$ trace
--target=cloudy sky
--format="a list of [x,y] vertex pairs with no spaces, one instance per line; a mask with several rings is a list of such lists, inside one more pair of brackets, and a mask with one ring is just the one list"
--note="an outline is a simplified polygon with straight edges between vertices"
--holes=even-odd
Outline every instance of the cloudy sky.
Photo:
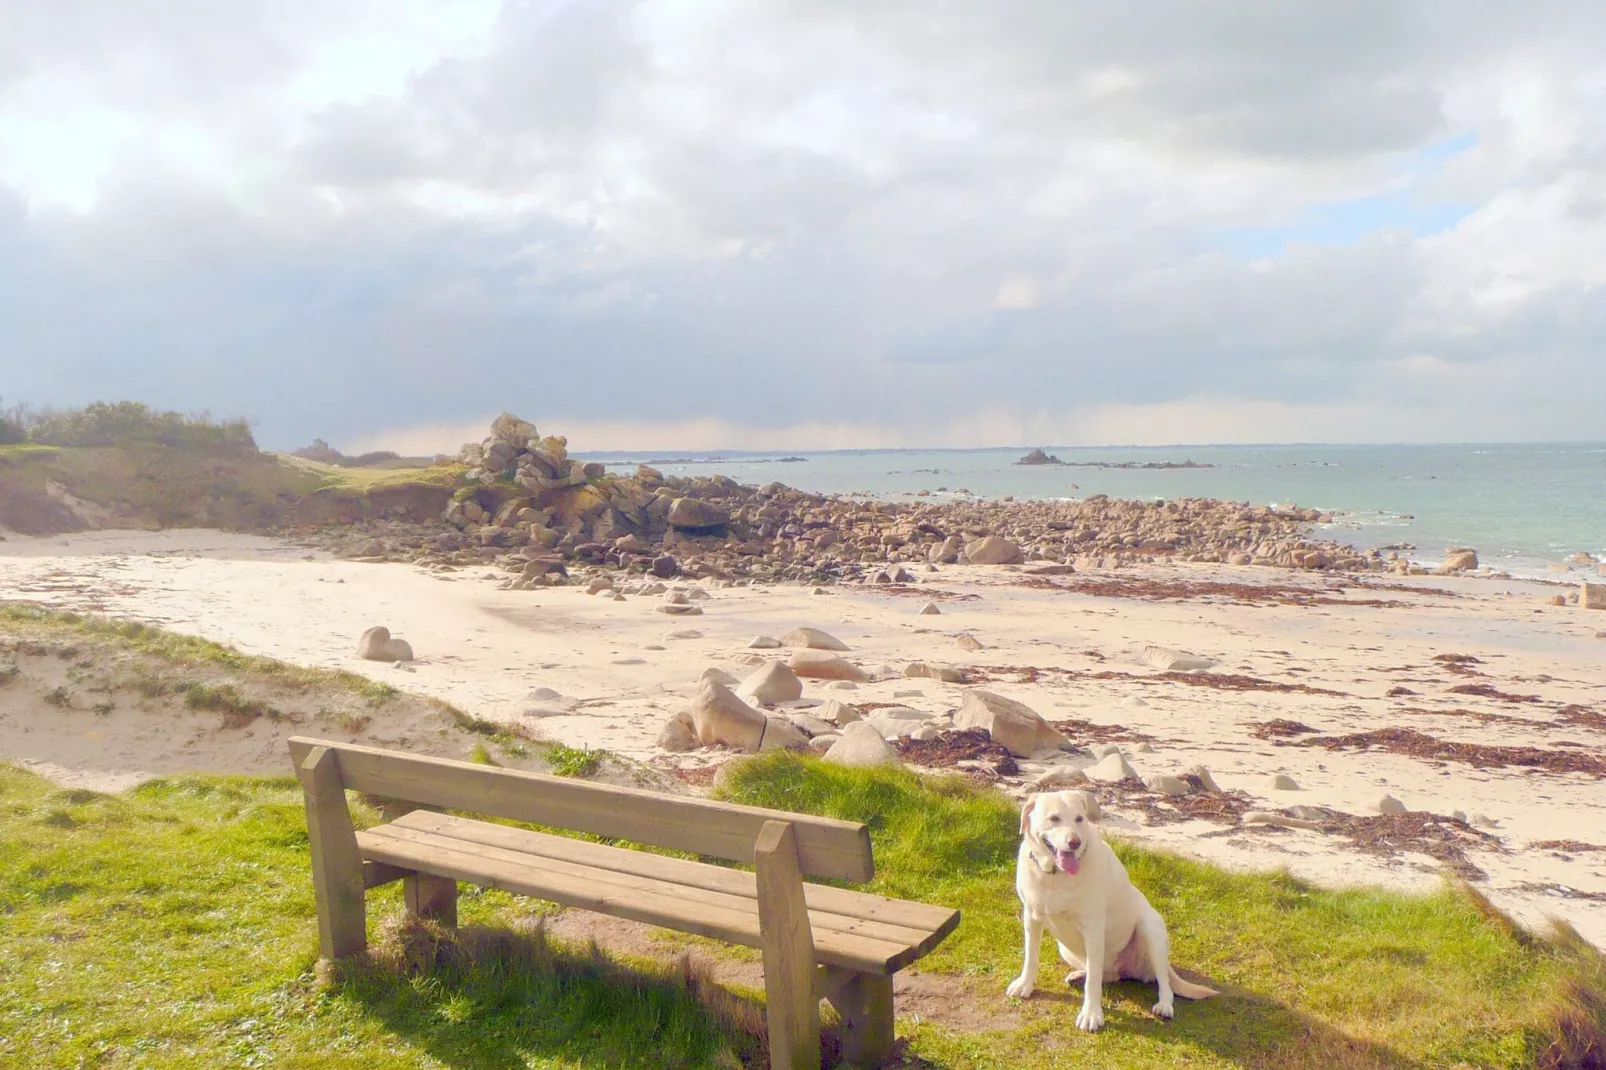
[[453,447],[498,410],[512,409],[585,449],[1602,438],[1606,431],[1606,5],[1596,0],[1299,0],[1220,2],[837,0],[0,0],[0,395],[57,406],[114,398],[256,418],[263,444],[291,448],[319,435],[347,449]]

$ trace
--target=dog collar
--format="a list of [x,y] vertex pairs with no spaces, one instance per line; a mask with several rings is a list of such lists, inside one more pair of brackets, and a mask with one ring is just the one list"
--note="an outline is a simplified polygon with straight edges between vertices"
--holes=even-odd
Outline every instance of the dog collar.
[[1034,849],[1029,848],[1028,852],[1034,863],[1046,874],[1053,874],[1059,871],[1058,867],[1051,852],[1046,864]]

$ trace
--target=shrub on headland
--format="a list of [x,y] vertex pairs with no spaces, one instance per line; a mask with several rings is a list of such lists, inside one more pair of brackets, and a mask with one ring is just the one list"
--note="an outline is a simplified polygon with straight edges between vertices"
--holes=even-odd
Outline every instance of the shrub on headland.
[[27,412],[23,406],[15,406],[10,409],[0,409],[0,446],[20,444],[28,441]]
[[248,421],[242,418],[214,421],[206,413],[187,415],[173,411],[156,411],[141,403],[127,401],[114,403],[96,402],[79,409],[42,411],[19,421],[29,442],[62,447],[101,447],[156,443],[177,449],[213,452],[256,452],[257,447]]

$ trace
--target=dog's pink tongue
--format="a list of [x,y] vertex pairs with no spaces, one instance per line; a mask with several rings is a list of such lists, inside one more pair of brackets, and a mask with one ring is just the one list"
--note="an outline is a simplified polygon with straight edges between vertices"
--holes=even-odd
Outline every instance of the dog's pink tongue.
[[1074,853],[1065,851],[1056,851],[1056,862],[1063,873],[1074,875],[1079,871],[1079,859]]

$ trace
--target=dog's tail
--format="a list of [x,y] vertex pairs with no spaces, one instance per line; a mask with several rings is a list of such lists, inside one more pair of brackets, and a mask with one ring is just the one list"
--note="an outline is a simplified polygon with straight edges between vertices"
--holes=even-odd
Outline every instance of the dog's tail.
[[1174,967],[1168,967],[1171,986],[1174,993],[1190,1000],[1200,1000],[1219,995],[1218,991],[1208,987],[1188,981],[1180,976]]

